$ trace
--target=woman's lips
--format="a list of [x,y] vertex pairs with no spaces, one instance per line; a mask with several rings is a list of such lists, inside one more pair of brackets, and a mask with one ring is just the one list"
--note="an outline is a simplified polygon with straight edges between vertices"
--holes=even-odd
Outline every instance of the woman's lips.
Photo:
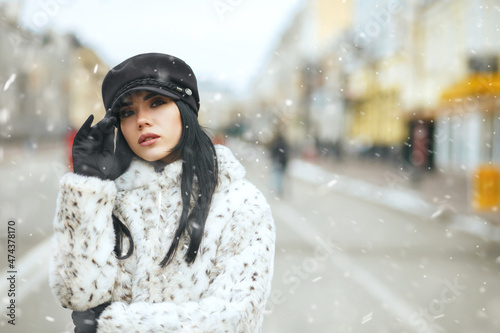
[[153,133],[145,133],[140,136],[138,140],[139,145],[143,146],[143,147],[151,145],[157,142],[160,136]]

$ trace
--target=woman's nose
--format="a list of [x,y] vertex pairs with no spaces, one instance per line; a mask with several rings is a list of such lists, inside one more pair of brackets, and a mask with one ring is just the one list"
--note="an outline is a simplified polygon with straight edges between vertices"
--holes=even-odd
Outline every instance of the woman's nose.
[[137,127],[138,131],[139,130],[145,129],[144,128],[152,125],[152,122],[149,116],[148,112],[145,112],[147,111],[140,109],[142,110],[138,110]]

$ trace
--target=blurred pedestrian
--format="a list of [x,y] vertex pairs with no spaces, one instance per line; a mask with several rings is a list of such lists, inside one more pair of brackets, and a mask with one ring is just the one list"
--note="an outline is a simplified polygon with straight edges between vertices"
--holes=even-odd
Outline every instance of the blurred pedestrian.
[[65,174],[61,180],[54,224],[54,251],[50,271],[50,287],[64,307],[72,309],[76,332],[259,332],[262,324],[264,308],[269,294],[273,270],[275,231],[269,205],[259,191],[244,178],[245,170],[227,147],[213,144],[198,123],[199,97],[196,79],[190,67],[183,60],[164,54],[149,53],[135,56],[114,67],[103,80],[102,91],[106,114],[103,120],[91,127],[93,116],[89,117],[75,137],[73,148],[74,173]]
[[284,178],[288,162],[288,146],[286,141],[281,132],[282,131],[278,131],[277,135],[271,144],[270,149],[272,160],[272,181],[273,189],[278,196],[283,196],[284,186]]

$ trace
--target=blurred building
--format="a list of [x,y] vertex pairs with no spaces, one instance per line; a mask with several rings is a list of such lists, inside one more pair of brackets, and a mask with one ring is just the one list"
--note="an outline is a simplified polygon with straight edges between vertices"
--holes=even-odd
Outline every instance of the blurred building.
[[68,103],[68,82],[65,74],[69,69],[67,61],[72,42],[68,37],[51,35],[38,36],[19,29],[15,20],[11,19],[0,20],[0,80],[3,84],[0,94],[0,111],[2,115],[0,123],[1,135],[3,139],[15,140],[22,139],[37,140],[41,137],[62,134],[66,128]]
[[411,167],[423,170],[433,169],[436,165],[443,170],[465,170],[484,161],[499,162],[500,156],[498,133],[500,128],[498,93],[500,88],[499,62],[500,46],[498,0],[418,0],[410,1],[376,0],[331,1],[311,0],[305,2],[275,48],[256,85],[256,97],[267,123],[282,123],[286,125],[286,135],[297,146],[313,139],[317,147],[326,151],[340,150],[381,157],[393,157],[406,160]]
[[400,100],[410,65],[407,38],[411,25],[407,20],[411,7],[399,2],[386,0],[377,2],[361,0],[340,1],[312,0],[306,1],[283,35],[256,85],[256,97],[266,115],[286,125],[286,135],[295,146],[303,147],[312,142],[322,155],[332,153],[338,156],[344,151],[357,153],[364,152],[389,155],[400,151],[407,137],[407,124],[401,113],[403,107]]
[[97,119],[104,114],[100,92],[101,81],[108,69],[93,51],[83,46],[71,35],[59,35],[48,32],[42,35],[34,34],[19,27],[17,19],[19,5],[15,2],[0,4],[0,81],[2,85],[0,91],[0,135],[3,143],[16,142],[25,142],[36,146],[37,142],[45,140],[60,140],[70,128],[79,127],[88,116],[93,112]]
[[408,37],[411,26],[411,18],[412,7],[410,3],[386,0],[374,1],[359,0],[355,2],[354,20],[351,32],[344,44],[347,49],[345,70],[346,74],[345,94],[346,100],[346,121],[345,125],[347,129],[345,147],[351,151],[372,156],[385,158],[398,156],[407,137],[407,126],[403,114],[403,105],[401,101],[407,81],[411,63]]
[[102,100],[101,88],[104,77],[109,70],[109,68],[92,49],[77,44],[72,51],[70,59],[71,63],[70,70],[66,73],[69,86],[68,126],[74,129],[78,129],[88,117],[91,113],[94,115],[96,120],[100,120],[104,116],[105,112]]
[[243,125],[241,116],[243,112],[242,102],[238,100],[234,93],[221,85],[209,80],[199,80],[198,83],[200,94],[200,105],[199,120],[202,125],[206,127],[213,136],[224,136],[224,133],[233,126]]
[[338,80],[339,74],[337,63],[325,60],[325,54],[329,53],[334,42],[351,23],[351,1],[336,2],[324,0],[305,1],[291,21],[263,69],[255,88],[255,96],[261,116],[260,123],[254,126],[261,131],[273,132],[278,127],[283,127],[286,138],[296,147],[303,147],[318,141],[336,142],[342,135],[343,103],[342,95],[333,96],[332,91],[340,92]]
[[[302,106],[307,87],[303,85],[308,83],[303,77],[304,49],[311,48],[308,36],[304,29],[308,27],[310,21],[307,16],[307,8],[302,8],[292,20],[263,67],[253,93],[255,102],[253,108],[245,112],[253,118],[252,127],[255,131],[275,132],[276,127],[286,125],[286,137],[294,143],[302,140],[305,136],[304,126],[300,123],[307,112]],[[256,116],[261,113],[261,117]]]

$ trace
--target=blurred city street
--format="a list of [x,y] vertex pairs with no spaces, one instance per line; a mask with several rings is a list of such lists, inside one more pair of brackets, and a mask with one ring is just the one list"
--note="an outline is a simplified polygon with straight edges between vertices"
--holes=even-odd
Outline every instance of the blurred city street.
[[[286,177],[284,196],[279,199],[270,188],[270,165],[267,151],[261,147],[235,142],[227,142],[247,168],[248,178],[263,191],[272,207],[277,227],[277,239],[273,290],[267,306],[263,332],[472,332],[491,333],[499,331],[500,292],[498,285],[500,274],[500,243],[456,229],[440,217],[426,218],[354,196],[347,191],[336,191],[334,178],[315,182],[297,178],[291,169]],[[17,222],[17,262],[19,266],[18,297],[18,315],[15,328],[9,325],[9,332],[72,332],[70,311],[63,309],[55,300],[48,289],[47,265],[50,249],[47,240],[51,233],[58,179],[65,171],[64,166],[65,157],[62,145],[52,145],[35,151],[13,150],[6,153],[0,167],[2,178],[1,200],[8,203],[8,210],[2,210],[2,221],[15,217]],[[4,252],[6,239],[2,233],[1,246]],[[7,327],[6,318],[1,318],[0,327]],[[309,174],[310,179],[321,177],[317,172]],[[29,161],[20,166],[19,160]]]

